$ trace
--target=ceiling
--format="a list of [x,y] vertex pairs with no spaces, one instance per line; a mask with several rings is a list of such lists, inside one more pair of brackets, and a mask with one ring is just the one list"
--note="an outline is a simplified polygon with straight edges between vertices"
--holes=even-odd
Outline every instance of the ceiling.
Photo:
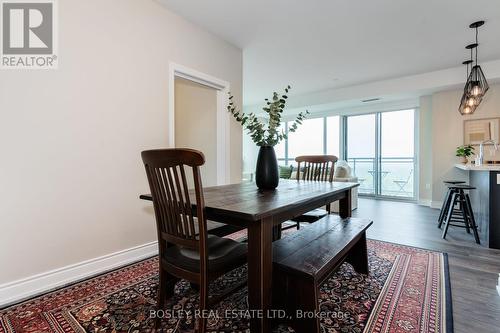
[[372,1],[360,0],[341,1],[337,0],[211,0],[207,1],[191,0],[157,0],[169,9],[243,49],[244,79],[244,105],[257,104],[275,90],[279,90],[290,84],[292,88],[291,94],[301,95],[324,90],[341,88],[455,67],[469,56],[463,47],[474,40],[474,33],[467,25],[478,19],[486,19],[486,24],[479,31],[480,51],[480,61],[500,59],[500,8],[497,0],[379,0]]

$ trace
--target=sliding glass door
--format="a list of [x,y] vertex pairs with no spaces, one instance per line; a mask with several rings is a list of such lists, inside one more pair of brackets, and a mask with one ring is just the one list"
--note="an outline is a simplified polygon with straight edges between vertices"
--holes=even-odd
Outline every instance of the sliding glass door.
[[359,191],[361,193],[374,195],[376,192],[376,178],[377,173],[376,166],[376,114],[370,114],[366,115],[352,116],[347,117],[347,161],[354,170],[360,184]]
[[411,199],[415,199],[415,151],[414,120],[415,114],[414,110],[403,110],[401,111],[387,112],[353,116],[346,117],[345,127],[346,155],[350,165],[354,168],[360,183],[360,193],[368,195]]
[[414,147],[415,138],[414,133],[414,110],[405,110],[403,111],[389,112],[381,113],[380,118],[380,135],[381,139],[380,150],[380,173],[381,177],[380,182],[380,194],[386,196],[410,198],[414,198],[415,194],[414,185],[415,168]]

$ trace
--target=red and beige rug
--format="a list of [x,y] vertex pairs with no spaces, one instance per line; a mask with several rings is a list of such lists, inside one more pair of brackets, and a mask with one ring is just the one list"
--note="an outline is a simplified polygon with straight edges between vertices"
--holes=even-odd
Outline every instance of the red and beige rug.
[[[321,320],[322,332],[336,333],[341,332],[390,332],[449,333],[453,332],[447,257],[442,253],[389,243],[370,240],[368,244],[369,252],[370,275],[356,274],[350,265],[345,264],[321,286],[320,297],[321,311],[330,314]],[[155,310],[158,281],[157,274],[157,258],[151,258],[7,308],[0,311],[0,333],[31,332],[151,332],[155,320],[150,318],[150,312]],[[176,287],[175,295],[168,303],[169,310],[162,322],[163,332],[192,332],[195,322],[192,315],[197,307],[197,294],[186,281],[180,281]],[[249,332],[248,320],[238,316],[225,317],[214,315],[208,321],[208,332]],[[248,309],[246,287],[220,303],[213,313],[237,313],[231,311]],[[247,273],[244,267],[228,274],[215,282],[211,288],[212,294],[240,280]],[[291,332],[287,327],[281,326],[278,331]]]

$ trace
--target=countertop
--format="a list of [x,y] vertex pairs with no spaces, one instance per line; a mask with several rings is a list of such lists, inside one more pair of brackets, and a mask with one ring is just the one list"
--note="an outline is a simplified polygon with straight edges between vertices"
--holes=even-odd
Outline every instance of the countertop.
[[500,171],[500,165],[490,165],[486,164],[479,166],[477,166],[473,164],[455,164],[455,167],[462,170],[469,171]]

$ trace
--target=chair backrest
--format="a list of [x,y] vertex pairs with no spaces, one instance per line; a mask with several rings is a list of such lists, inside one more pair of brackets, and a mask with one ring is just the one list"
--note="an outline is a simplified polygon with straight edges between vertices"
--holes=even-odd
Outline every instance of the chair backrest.
[[334,172],[334,166],[338,159],[335,155],[304,155],[294,158],[297,163],[297,180],[331,181],[332,183]]
[[[202,256],[206,256],[206,250],[207,232],[204,199],[199,166],[204,165],[205,159],[203,153],[190,149],[161,149],[144,151],[141,154],[144,163],[153,200],[157,227],[160,255],[165,251],[168,242],[199,251]],[[186,176],[186,166],[192,170],[196,205],[196,220],[193,212]],[[196,222],[198,226],[197,231],[195,227]]]

